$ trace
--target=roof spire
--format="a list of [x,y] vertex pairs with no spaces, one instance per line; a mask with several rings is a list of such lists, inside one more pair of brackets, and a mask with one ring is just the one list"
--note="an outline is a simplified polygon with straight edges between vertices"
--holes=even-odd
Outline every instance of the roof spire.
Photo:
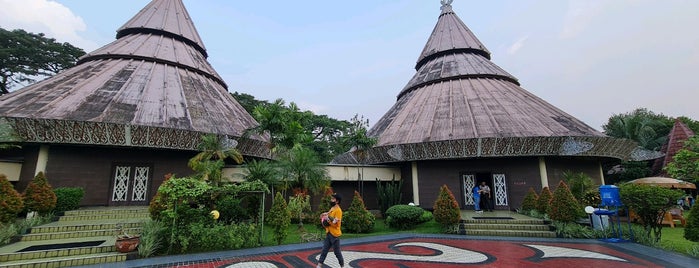
[[451,2],[452,4],[453,0],[440,0],[441,4],[442,5],[440,9],[442,10],[442,14],[450,12],[452,12]]

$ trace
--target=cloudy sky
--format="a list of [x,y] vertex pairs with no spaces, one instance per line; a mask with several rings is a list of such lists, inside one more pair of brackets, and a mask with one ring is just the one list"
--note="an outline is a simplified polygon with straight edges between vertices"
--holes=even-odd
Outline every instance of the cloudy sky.
[[[452,4],[455,12],[489,49],[494,62],[519,79],[522,87],[599,130],[609,117],[642,107],[671,117],[684,116],[699,120],[699,87],[696,79],[699,74],[699,35],[696,27],[699,23],[699,1],[691,0],[509,0],[475,1],[457,0]],[[397,95],[415,73],[415,63],[438,18],[440,5],[438,0],[407,0],[297,1],[275,0],[261,1],[183,0],[207,49],[210,62],[227,83],[230,90],[251,94],[259,99],[272,101],[278,98],[297,103],[302,109],[346,120],[357,114],[365,116],[373,125],[394,103]],[[41,32],[62,42],[69,42],[89,52],[114,40],[116,31],[150,1],[148,0],[0,0],[0,27],[10,30],[18,28],[37,33]]]

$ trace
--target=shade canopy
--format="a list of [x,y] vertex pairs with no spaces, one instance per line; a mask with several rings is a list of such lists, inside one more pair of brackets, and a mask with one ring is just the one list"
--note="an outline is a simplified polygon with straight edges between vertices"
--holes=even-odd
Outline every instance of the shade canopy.
[[644,178],[640,178],[635,180],[629,181],[629,183],[640,184],[646,184],[670,188],[685,189],[696,189],[696,184],[677,179],[664,177],[646,177]]

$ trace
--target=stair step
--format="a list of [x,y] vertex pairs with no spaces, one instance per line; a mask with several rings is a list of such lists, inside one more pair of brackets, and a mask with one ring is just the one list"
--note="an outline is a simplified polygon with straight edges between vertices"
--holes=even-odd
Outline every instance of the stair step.
[[124,228],[136,228],[141,227],[142,223],[146,219],[131,219],[126,221],[112,222],[99,221],[91,222],[82,222],[71,224],[67,224],[63,222],[59,225],[60,224],[47,224],[35,227],[30,229],[30,233],[33,234],[54,233],[59,232],[75,232],[79,231],[102,230],[116,230],[120,224]]
[[[4,263],[10,261],[30,260],[33,259],[52,258],[79,255],[106,253],[115,252],[115,237],[111,236],[106,236],[102,237],[92,237],[67,240],[54,240],[23,242],[11,245],[15,252],[7,253],[0,253],[0,263]],[[31,246],[35,246],[70,243],[76,243],[92,241],[100,241],[105,240],[100,245],[94,246],[78,247],[55,249],[40,250],[23,252],[16,252]]]
[[[112,229],[93,230],[81,231],[51,232],[53,233],[33,233],[27,234],[22,236],[21,241],[27,241],[50,240],[61,239],[78,238],[85,237],[108,236],[117,236],[117,230],[112,228]],[[141,227],[135,227],[133,228],[124,228],[125,232],[129,234],[137,234],[141,232]]]
[[465,232],[466,235],[479,236],[499,236],[522,237],[536,237],[555,238],[557,233],[550,231],[536,231],[514,230],[472,230],[466,229]]
[[495,224],[467,223],[462,224],[466,230],[510,230],[515,231],[513,230],[536,231],[551,231],[551,227],[548,225],[521,224],[510,224],[506,225],[502,224]]
[[103,253],[79,255],[46,258],[29,260],[24,260],[4,262],[0,263],[0,268],[15,268],[38,267],[67,267],[87,265],[91,265],[114,262],[126,261],[129,254],[112,252],[113,253]]
[[68,215],[62,216],[58,219],[62,222],[65,221],[83,221],[106,220],[124,219],[141,218],[149,218],[150,214],[147,212],[142,212],[138,213],[113,213],[95,214],[73,215]]
[[149,213],[148,207],[118,207],[116,208],[105,208],[101,209],[97,208],[83,209],[67,211],[63,214],[67,216],[90,215],[94,215],[115,214],[138,214]]
[[461,221],[462,223],[481,224],[505,224],[509,225],[516,224],[525,224],[546,225],[550,223],[541,219],[465,219]]

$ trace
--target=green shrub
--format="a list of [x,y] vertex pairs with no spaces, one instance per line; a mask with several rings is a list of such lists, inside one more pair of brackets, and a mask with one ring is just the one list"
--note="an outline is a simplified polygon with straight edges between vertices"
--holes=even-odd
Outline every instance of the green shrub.
[[382,183],[377,179],[377,186],[378,202],[380,211],[382,216],[386,216],[386,210],[392,206],[400,204],[402,201],[402,194],[401,190],[403,181],[402,180],[397,182],[394,177],[391,182]]
[[600,203],[601,205],[601,199],[599,191],[596,188],[595,190],[591,190],[585,193],[582,200],[579,200],[580,204],[582,207],[591,206],[595,207],[599,206]]
[[54,212],[61,212],[78,209],[81,202],[84,196],[84,192],[83,188],[77,187],[72,188],[70,187],[60,187],[53,190],[57,198],[56,205]]
[[547,212],[551,220],[565,222],[575,222],[579,218],[585,215],[584,211],[570,191],[567,185],[564,181],[560,181],[559,185],[553,194],[553,198],[551,200],[549,208]]
[[534,189],[530,187],[527,194],[525,196],[522,203],[521,209],[525,211],[529,211],[535,209],[536,209],[536,202],[538,198],[538,196]]
[[[149,204],[149,212],[153,220],[159,220],[161,217],[161,212],[165,211],[168,207],[166,203],[168,199],[165,193],[162,192],[159,187]],[[161,186],[167,182],[170,178],[174,177],[174,174],[168,173],[163,176],[165,177]]]
[[217,223],[210,225],[199,223],[189,226],[191,236],[195,238],[189,246],[188,252],[201,252],[212,251],[231,250],[257,246],[259,238],[259,232],[255,225],[246,223],[234,224],[229,224]]
[[11,223],[17,218],[17,214],[22,211],[24,207],[24,203],[21,195],[17,192],[4,174],[0,174],[0,223]]
[[220,213],[220,217],[218,221],[223,223],[227,223],[242,222],[250,219],[247,214],[247,210],[242,203],[242,199],[232,195],[227,195],[222,197],[215,202],[215,207]]
[[0,224],[0,246],[6,245],[10,243],[11,242],[13,237],[19,234],[19,232],[18,227],[14,224]]
[[411,228],[420,223],[424,210],[420,207],[416,206],[404,205],[396,205],[389,208],[386,212],[386,216],[385,223],[390,227],[403,230],[411,229]]
[[434,219],[433,213],[429,211],[425,210],[421,216],[418,222],[421,223],[429,222],[430,221]]
[[139,256],[145,258],[153,256],[158,253],[163,249],[167,229],[165,224],[159,221],[147,220],[143,225],[140,236],[140,241],[138,246],[138,250]]
[[690,210],[688,215],[686,219],[686,226],[684,230],[684,238],[691,241],[699,242],[699,205],[695,204]]
[[661,234],[662,227],[661,220],[665,212],[670,208],[676,205],[676,201],[685,194],[680,190],[672,189],[649,185],[626,183],[619,186],[619,192],[622,203],[627,206],[629,210],[634,211],[639,217],[646,231],[645,236],[649,237],[653,236],[657,243],[660,241],[662,233]]
[[342,228],[346,231],[352,233],[368,233],[372,231],[374,227],[375,221],[375,216],[369,211],[366,208],[363,200],[357,191],[355,190],[351,205],[344,214],[342,220]]
[[547,213],[552,198],[552,194],[548,187],[544,187],[539,195],[539,198],[537,199],[536,206],[536,210],[540,212],[541,213]]
[[440,223],[443,227],[448,228],[456,224],[458,224],[461,219],[460,209],[458,203],[452,193],[446,185],[443,185],[440,189],[439,195],[433,207],[433,215],[436,222]]
[[554,221],[553,224],[555,228],[556,233],[558,238],[578,238],[591,239],[596,237],[594,230],[587,226],[585,226],[575,223],[559,221]]
[[38,214],[45,214],[52,211],[56,206],[57,198],[51,186],[48,182],[43,172],[39,172],[27,186],[23,194],[24,203],[26,211],[35,211],[40,213]]
[[311,213],[310,196],[302,192],[300,192],[289,198],[288,207],[293,219],[296,221],[300,229],[303,228],[304,218]]
[[287,207],[287,204],[284,198],[280,192],[277,192],[274,199],[274,202],[266,218],[267,222],[273,229],[273,234],[274,238],[278,245],[281,245],[284,240],[288,235],[288,228],[287,228],[290,224],[291,214]]

